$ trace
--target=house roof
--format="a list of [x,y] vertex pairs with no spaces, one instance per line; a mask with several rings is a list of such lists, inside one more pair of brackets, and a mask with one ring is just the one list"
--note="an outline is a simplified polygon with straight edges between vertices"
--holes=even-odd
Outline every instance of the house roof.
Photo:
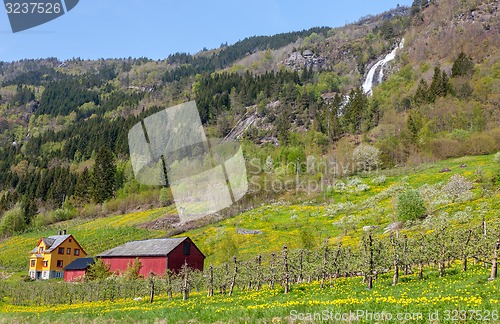
[[171,238],[153,239],[129,242],[117,247],[104,252],[98,255],[98,257],[116,257],[129,256],[133,257],[142,256],[166,256],[180,244],[188,237],[182,237],[180,238]]
[[65,267],[64,266],[63,270],[84,270],[88,268],[91,265],[95,263],[95,259],[93,257],[90,257],[86,258],[79,258],[75,260]]
[[[41,239],[45,244],[47,248],[44,252],[51,252],[57,248],[60,245],[67,239],[72,235],[70,234],[66,234],[68,235],[58,235],[50,236],[47,238],[43,238]],[[38,250],[37,248],[39,244],[31,251],[31,253],[35,253],[39,251]]]

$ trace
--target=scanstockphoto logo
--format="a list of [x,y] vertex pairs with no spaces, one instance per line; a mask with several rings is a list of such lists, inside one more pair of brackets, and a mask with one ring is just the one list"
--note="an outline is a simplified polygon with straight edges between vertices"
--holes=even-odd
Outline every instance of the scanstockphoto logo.
[[191,101],[161,111],[146,118],[132,127],[128,135],[129,146],[132,165],[136,180],[142,184],[149,185],[169,185],[171,189],[179,216],[182,222],[199,218],[221,210],[230,206],[244,196],[248,189],[247,174],[242,149],[239,143],[211,138],[206,138],[195,101]]
[[35,1],[4,0],[5,7],[10,23],[13,34],[22,31],[44,24],[61,16],[73,9],[78,4],[79,0],[48,0],[35,2]]

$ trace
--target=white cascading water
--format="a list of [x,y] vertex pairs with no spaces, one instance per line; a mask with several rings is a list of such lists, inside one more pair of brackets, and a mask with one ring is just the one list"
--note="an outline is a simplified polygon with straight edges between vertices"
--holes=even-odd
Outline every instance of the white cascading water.
[[365,80],[362,86],[363,90],[365,94],[371,95],[374,83],[374,79],[376,71],[380,66],[379,76],[378,74],[377,83],[382,83],[384,74],[384,66],[389,62],[395,59],[397,50],[403,48],[404,44],[404,37],[400,43],[392,52],[385,56],[385,58],[379,61],[374,65],[372,67],[369,71]]

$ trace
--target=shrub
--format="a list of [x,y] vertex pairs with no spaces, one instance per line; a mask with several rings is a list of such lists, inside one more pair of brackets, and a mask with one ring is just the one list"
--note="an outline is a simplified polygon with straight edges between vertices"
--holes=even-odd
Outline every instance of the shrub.
[[398,196],[397,209],[398,219],[402,221],[411,221],[416,220],[425,216],[426,212],[426,208],[423,200],[418,190],[411,189],[401,193]]
[[386,177],[385,175],[381,175],[381,176],[374,178],[371,182],[376,185],[380,185],[385,183],[386,181]]
[[97,259],[95,263],[90,266],[85,276],[87,280],[99,280],[108,278],[111,274],[110,269],[110,265],[105,263],[100,259]]
[[11,235],[22,231],[26,228],[26,224],[23,210],[18,203],[14,208],[4,213],[4,214],[0,222],[0,235]]
[[140,270],[142,266],[142,264],[139,260],[139,258],[136,258],[133,263],[129,264],[129,266],[127,268],[124,273],[124,277],[128,280],[135,280],[141,278]]
[[469,191],[473,186],[472,182],[466,178],[460,175],[456,174],[450,178],[448,183],[443,187],[443,191],[446,195],[450,197],[453,202],[458,201],[464,201],[469,199],[471,194]]
[[464,142],[463,150],[462,154],[467,155],[477,155],[490,154],[494,152],[496,147],[496,143],[494,138],[487,133],[481,133],[479,134],[473,134],[470,139],[469,139]]
[[434,156],[440,159],[444,159],[454,157],[461,156],[461,146],[459,141],[453,139],[443,138],[439,139],[434,139],[430,141],[429,146],[430,150]]
[[500,152],[497,152],[494,157],[494,162],[499,163],[500,163]]

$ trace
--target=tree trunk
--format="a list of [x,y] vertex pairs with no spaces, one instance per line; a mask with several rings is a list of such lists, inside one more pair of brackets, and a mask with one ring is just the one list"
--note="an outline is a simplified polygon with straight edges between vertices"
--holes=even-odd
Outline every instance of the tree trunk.
[[441,260],[439,263],[439,275],[440,277],[444,277],[445,273],[445,264],[444,260]]
[[421,280],[423,279],[423,264],[421,261],[419,264],[419,273],[418,277],[420,281]]
[[234,267],[234,272],[231,280],[229,294],[227,295],[231,296],[233,292],[234,287],[237,274],[238,269],[237,265],[237,261],[236,257],[233,257]]
[[368,275],[367,282],[367,287],[370,291],[373,287],[373,279],[371,275]]

